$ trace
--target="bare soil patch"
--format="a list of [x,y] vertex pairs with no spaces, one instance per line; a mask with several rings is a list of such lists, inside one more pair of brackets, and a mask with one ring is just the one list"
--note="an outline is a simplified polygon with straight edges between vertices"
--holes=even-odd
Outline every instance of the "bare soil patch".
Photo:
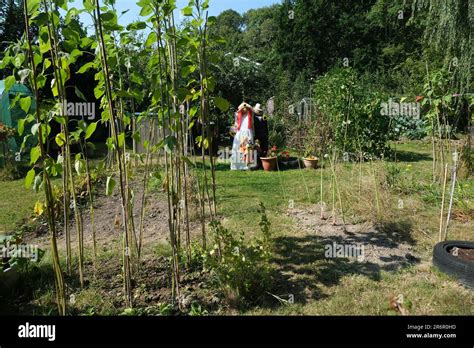
[[[98,248],[104,250],[109,250],[112,246],[121,240],[121,235],[123,231],[121,200],[120,194],[117,192],[110,196],[100,194],[95,197],[94,206],[94,223]],[[145,250],[149,247],[157,244],[169,241],[168,214],[168,208],[166,197],[158,193],[148,193],[146,196],[145,211],[143,226],[143,245]],[[83,223],[83,233],[84,243],[86,248],[92,248],[93,241],[92,234],[92,221],[89,206],[81,207]],[[139,234],[141,203],[143,191],[140,182],[134,182],[132,185],[134,192],[134,222],[137,238]],[[24,239],[32,240],[42,248],[47,248],[49,245],[49,239],[47,233],[47,226],[42,224],[35,233],[27,235]],[[76,226],[73,214],[71,211],[70,222],[70,227],[71,241],[74,247],[77,240]],[[60,249],[65,248],[65,241],[64,224],[58,225],[58,244]],[[199,232],[200,223],[196,221],[190,220],[190,231],[192,236]],[[182,230],[182,239],[186,233]]]
[[294,218],[297,225],[304,233],[313,235],[320,238],[321,243],[328,244],[336,243],[346,245],[359,245],[363,247],[363,262],[379,266],[385,270],[396,270],[400,268],[419,261],[413,250],[414,242],[411,238],[408,224],[404,225],[385,225],[375,226],[371,223],[355,224],[346,224],[343,226],[342,221],[337,221],[336,225],[331,225],[332,219],[321,220],[319,212],[315,212],[299,210],[293,210],[287,214]]

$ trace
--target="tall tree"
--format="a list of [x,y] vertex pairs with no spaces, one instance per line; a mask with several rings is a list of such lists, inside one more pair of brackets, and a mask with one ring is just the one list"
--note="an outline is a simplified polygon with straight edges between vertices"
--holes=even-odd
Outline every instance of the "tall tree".
[[472,92],[472,66],[474,51],[473,38],[474,16],[474,2],[470,0],[413,0],[413,9],[415,16],[424,11],[426,17],[425,36],[424,36],[426,48],[431,49],[435,52],[442,55],[444,67],[453,72],[453,83],[458,89],[460,93]]
[[230,9],[223,12],[218,16],[217,16],[215,25],[209,28],[209,32],[210,36],[215,37],[220,37],[225,38],[226,43],[225,43],[223,48],[226,52],[230,52],[234,53],[239,52],[242,48],[242,34],[244,21],[242,16],[237,12]]
[[[8,65],[2,61],[5,56],[5,51],[10,43],[18,41],[22,36],[24,31],[23,6],[23,2],[20,0],[0,0],[0,79],[6,78],[8,76],[12,74],[12,70],[6,66]],[[37,31],[35,26],[30,28],[32,34]]]
[[7,42],[15,41],[21,37],[24,29],[22,25],[22,14],[23,8],[22,1],[16,0],[0,0],[0,43],[3,51],[7,46]]

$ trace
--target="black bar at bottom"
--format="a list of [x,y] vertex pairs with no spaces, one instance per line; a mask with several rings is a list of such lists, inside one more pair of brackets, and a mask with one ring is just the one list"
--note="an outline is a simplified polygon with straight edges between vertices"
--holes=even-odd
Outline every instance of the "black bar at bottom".
[[[474,347],[474,317],[464,317],[450,316],[448,317],[62,317],[0,317],[0,347],[5,348],[18,345],[44,346],[49,345],[117,345],[126,344],[134,347],[150,344],[179,344],[199,346],[238,344],[243,345],[272,345],[281,344],[292,346],[304,344],[315,345],[366,345],[371,344],[380,345],[384,344],[426,346],[431,347],[441,345]],[[47,327],[36,327],[31,325],[55,325],[53,342],[50,329],[48,334]],[[42,334],[47,338],[18,337]]]

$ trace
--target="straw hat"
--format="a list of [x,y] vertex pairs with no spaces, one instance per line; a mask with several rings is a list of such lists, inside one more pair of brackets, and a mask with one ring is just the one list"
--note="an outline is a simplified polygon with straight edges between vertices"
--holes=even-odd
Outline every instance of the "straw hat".
[[238,111],[239,111],[245,108],[250,108],[252,107],[248,104],[244,102],[238,107]]
[[257,103],[253,109],[255,113],[255,114],[260,115],[262,115],[263,111],[262,107],[261,109],[261,104],[259,103]]

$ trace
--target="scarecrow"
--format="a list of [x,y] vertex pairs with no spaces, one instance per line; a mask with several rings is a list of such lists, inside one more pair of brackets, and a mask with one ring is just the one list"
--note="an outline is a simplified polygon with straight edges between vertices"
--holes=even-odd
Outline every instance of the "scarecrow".
[[249,170],[257,166],[257,160],[255,155],[254,130],[254,110],[250,105],[244,102],[239,106],[235,116],[236,121],[234,126],[236,132],[233,143],[232,151],[231,170]]

